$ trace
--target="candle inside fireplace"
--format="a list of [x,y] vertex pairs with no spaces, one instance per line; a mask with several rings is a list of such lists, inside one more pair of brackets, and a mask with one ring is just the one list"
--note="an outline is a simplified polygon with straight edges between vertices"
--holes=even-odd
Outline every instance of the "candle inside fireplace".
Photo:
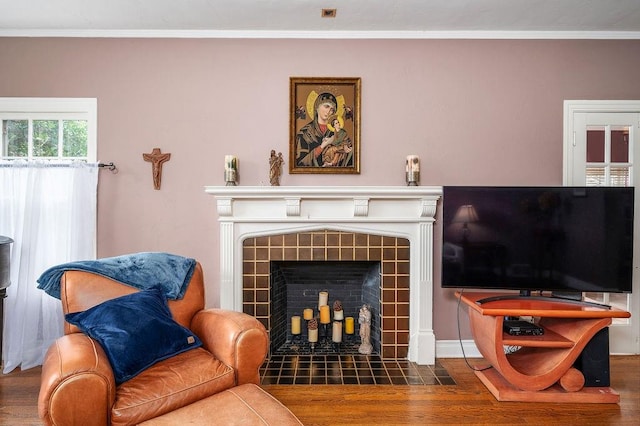
[[308,341],[311,343],[316,343],[318,340],[318,329],[310,329],[312,328],[308,329]]
[[342,310],[334,310],[334,320],[337,320],[342,321],[344,318],[344,311]]
[[308,320],[307,321],[313,318],[313,309],[309,308],[305,308],[303,312],[303,316],[304,320]]
[[321,306],[320,307],[320,323],[323,324],[327,324],[331,322],[330,319],[330,310],[328,305],[323,305]]
[[291,332],[293,335],[297,335],[301,334],[301,320],[300,316],[292,316],[291,319]]
[[320,292],[319,293],[319,300],[318,304],[319,308],[324,305],[328,305],[328,292],[326,291],[322,291]]
[[354,334],[354,318],[352,317],[346,317],[345,320],[345,333],[350,335],[353,334]]
[[342,342],[342,322],[340,321],[335,321],[334,320],[333,325],[332,341],[337,343]]

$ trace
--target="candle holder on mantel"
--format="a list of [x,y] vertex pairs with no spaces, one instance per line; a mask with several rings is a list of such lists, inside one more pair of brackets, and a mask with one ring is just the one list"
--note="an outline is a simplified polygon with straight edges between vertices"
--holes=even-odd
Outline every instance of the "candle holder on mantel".
[[236,156],[230,155],[225,155],[225,165],[224,178],[227,186],[236,186],[237,182],[238,160]]
[[237,175],[236,171],[231,170],[229,171],[225,171],[225,178],[226,186],[236,186],[237,184],[236,179]]
[[418,186],[420,178],[420,174],[419,159],[417,155],[408,155],[406,159],[406,181],[408,186]]

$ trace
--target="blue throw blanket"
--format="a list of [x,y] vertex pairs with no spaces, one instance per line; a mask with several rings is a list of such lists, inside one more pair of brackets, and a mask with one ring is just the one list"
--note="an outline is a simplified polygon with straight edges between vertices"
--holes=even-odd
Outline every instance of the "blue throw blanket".
[[92,272],[118,281],[124,284],[140,289],[147,289],[159,284],[168,299],[182,299],[193,274],[196,263],[195,259],[187,258],[167,253],[151,252],[144,252],[103,259],[71,262],[55,266],[44,272],[37,281],[38,287],[53,297],[60,299],[60,280],[64,272],[68,270],[74,270]]

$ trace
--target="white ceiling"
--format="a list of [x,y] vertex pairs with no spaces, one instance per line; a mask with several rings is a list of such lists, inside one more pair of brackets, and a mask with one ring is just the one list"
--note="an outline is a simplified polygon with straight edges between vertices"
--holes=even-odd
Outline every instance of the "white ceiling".
[[[112,36],[255,37],[336,37],[377,38],[482,37],[601,38],[640,38],[640,0],[0,0],[0,36]],[[323,8],[337,8],[336,18],[321,18]]]

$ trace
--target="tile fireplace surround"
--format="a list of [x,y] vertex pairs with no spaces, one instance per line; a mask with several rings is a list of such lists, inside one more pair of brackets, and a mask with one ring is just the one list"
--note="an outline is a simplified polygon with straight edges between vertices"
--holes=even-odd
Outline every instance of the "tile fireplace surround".
[[[323,187],[317,186],[277,187],[207,186],[205,192],[215,197],[220,229],[220,308],[243,311],[247,305],[243,299],[243,286],[245,280],[255,281],[255,272],[245,271],[243,267],[256,268],[255,259],[245,259],[245,241],[267,241],[270,248],[270,240],[289,235],[335,235],[338,241],[349,236],[377,236],[386,239],[406,239],[409,243],[408,293],[409,303],[408,334],[408,350],[402,336],[382,349],[384,355],[406,356],[409,361],[424,365],[435,365],[435,336],[433,330],[433,228],[437,203],[442,194],[442,187],[419,187],[357,186]],[[298,243],[288,251],[285,243],[280,249],[266,248],[267,256],[273,260],[309,260],[304,253],[307,248],[312,260],[352,260],[357,250],[367,248],[355,243],[353,247],[330,244],[331,237],[322,238],[322,245],[306,245]],[[405,298],[406,290],[395,283],[392,288],[396,298]],[[407,273],[394,271],[390,274],[393,282],[403,281],[397,277]],[[383,294],[385,289],[385,273],[383,264],[382,280]],[[269,330],[268,320],[260,318]],[[394,335],[402,334],[402,330],[396,329]]]

